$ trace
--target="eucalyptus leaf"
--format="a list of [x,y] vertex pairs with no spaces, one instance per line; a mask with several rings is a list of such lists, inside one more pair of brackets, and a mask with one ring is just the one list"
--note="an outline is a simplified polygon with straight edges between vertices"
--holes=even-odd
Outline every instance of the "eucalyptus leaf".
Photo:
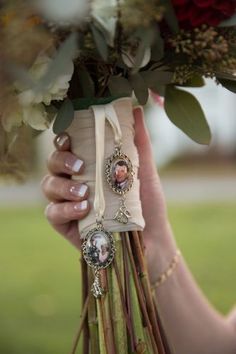
[[[154,31],[153,27],[149,27],[151,28],[141,28],[135,32],[134,37],[137,37],[140,41],[135,58],[134,59],[134,64],[132,72],[135,73],[143,66],[143,62],[148,49],[150,50],[150,48],[154,40]],[[150,61],[151,56],[151,54],[149,59]]]
[[85,66],[80,66],[78,70],[79,84],[80,82],[81,89],[84,97],[93,97],[95,93],[95,88],[94,83],[88,71]]
[[71,100],[68,99],[64,101],[56,117],[53,126],[53,132],[56,134],[62,133],[63,132],[68,128],[72,121],[74,117],[74,108]]
[[161,0],[160,3],[161,4],[164,6],[165,10],[164,14],[164,18],[169,27],[173,33],[177,33],[179,31],[179,27],[178,20],[176,16],[174,8],[172,3],[171,0]]
[[141,71],[140,74],[142,76],[148,87],[149,88],[155,87],[156,83],[158,85],[163,85],[170,84],[172,81],[173,77],[173,73],[169,71],[164,71],[156,69],[154,70]]
[[189,79],[182,85],[178,85],[178,86],[189,87],[203,87],[205,84],[205,82],[202,76],[196,74]]
[[132,92],[132,88],[129,82],[126,78],[118,76],[112,76],[109,80],[108,85],[111,95],[118,95],[131,96]]
[[72,64],[73,59],[75,58],[78,48],[77,44],[78,40],[78,34],[76,33],[72,33],[63,43],[59,49],[55,57],[51,63],[50,64],[47,71],[43,76],[37,83],[35,87],[33,89],[36,91],[44,91],[48,89],[48,86],[64,73],[65,69],[65,67],[70,67]]
[[152,46],[151,51],[151,57],[153,61],[158,61],[163,58],[164,54],[164,42],[162,37],[161,36],[159,27],[158,25],[155,29],[155,40]]
[[95,25],[96,24],[92,24],[90,25],[92,32],[93,36],[96,47],[99,53],[103,59],[103,60],[107,61],[108,55],[108,46],[106,42],[106,40],[103,34]]
[[228,90],[234,93],[236,93],[236,81],[225,79],[223,79],[217,78],[221,85],[227,89]]
[[211,133],[203,111],[199,103],[195,97],[190,93],[176,88],[172,85],[168,85],[166,89],[166,93],[165,98],[164,107],[168,117],[173,123],[193,140],[198,143],[208,145],[211,139]]
[[220,27],[232,27],[236,25],[236,12],[232,17],[226,20],[221,22],[219,26]]
[[134,91],[136,97],[140,105],[145,105],[148,99],[149,93],[148,88],[144,81],[143,77],[138,73],[136,74],[130,75],[129,80]]

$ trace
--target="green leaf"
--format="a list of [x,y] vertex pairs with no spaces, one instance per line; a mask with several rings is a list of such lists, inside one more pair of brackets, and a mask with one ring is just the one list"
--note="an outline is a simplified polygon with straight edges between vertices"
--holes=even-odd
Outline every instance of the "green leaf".
[[149,95],[148,88],[145,83],[143,77],[139,74],[138,73],[136,74],[130,75],[129,80],[134,91],[136,97],[139,103],[139,104],[144,105],[146,104]]
[[208,145],[211,139],[211,135],[210,130],[203,111],[199,103],[193,95],[185,91],[178,89],[171,85],[168,85],[166,89],[165,101],[164,104],[165,110],[169,118],[173,123],[193,140],[198,143]]
[[140,74],[142,76],[148,87],[152,89],[155,85],[163,85],[170,84],[172,81],[173,77],[173,73],[168,71],[163,71],[156,69],[157,70],[153,70],[141,71]]
[[161,36],[159,27],[158,25],[155,29],[155,41],[152,46],[151,51],[151,55],[152,61],[158,61],[162,59],[164,55],[164,42],[162,37]]
[[54,59],[49,66],[47,71],[43,77],[39,80],[34,89],[37,91],[43,91],[48,89],[48,86],[64,73],[65,69],[65,67],[72,65],[72,61],[75,57],[78,49],[77,43],[78,39],[78,34],[76,33],[72,33],[63,43],[59,49]]
[[118,95],[131,96],[132,92],[132,88],[129,82],[126,78],[118,76],[113,76],[109,79],[108,86],[112,96],[113,95]]
[[182,85],[178,85],[178,86],[189,87],[201,87],[205,86],[205,82],[202,76],[196,74],[196,75],[193,76]]
[[222,79],[218,78],[217,79],[223,87],[224,87],[228,90],[234,93],[236,93],[236,81],[226,79]]
[[144,58],[146,54],[147,49],[150,48],[154,40],[154,31],[153,27],[149,27],[151,28],[141,28],[137,30],[134,34],[134,37],[138,38],[140,41],[135,58],[134,59],[134,65],[132,71],[134,73],[136,73],[142,65]]
[[79,81],[83,95],[83,97],[94,97],[95,92],[95,88],[94,83],[88,71],[85,66],[79,66],[78,72],[79,80]]
[[219,27],[232,27],[236,25],[236,15],[235,13],[232,17],[220,23]]
[[106,60],[107,62],[108,54],[108,47],[104,36],[102,32],[93,24],[90,25],[91,28],[94,40],[95,43],[98,51],[101,56],[105,62]]
[[178,19],[177,19],[174,8],[172,4],[171,0],[161,0],[160,2],[164,7],[165,8],[164,17],[169,27],[173,33],[178,33],[179,29]]
[[56,134],[62,133],[63,132],[68,128],[72,121],[74,117],[74,108],[71,100],[68,99],[64,101],[56,117],[53,126],[53,132]]

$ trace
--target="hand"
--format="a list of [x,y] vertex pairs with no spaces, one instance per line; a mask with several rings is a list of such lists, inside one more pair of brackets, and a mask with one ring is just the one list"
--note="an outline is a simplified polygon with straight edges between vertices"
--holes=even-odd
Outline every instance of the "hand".
[[51,202],[45,209],[45,215],[52,226],[56,231],[62,235],[76,247],[80,249],[81,242],[77,223],[88,214],[89,210],[88,198],[89,192],[87,184],[81,184],[70,179],[71,176],[82,173],[84,164],[80,159],[70,152],[70,140],[67,134],[63,133],[55,138],[54,143],[57,150],[51,154],[47,162],[48,169],[50,174],[45,176],[41,182],[42,190],[47,199]]
[[[73,174],[82,173],[83,168],[83,164],[78,161],[75,155],[70,152],[70,144],[69,137],[64,134],[55,138],[55,144],[57,151],[53,152],[48,161],[48,168],[51,173],[42,180],[42,188],[45,195],[51,202],[46,209],[46,215],[49,221],[54,228],[74,245],[79,248],[80,244],[77,224],[76,220],[80,220],[87,215],[89,208],[85,203],[88,197],[88,189],[83,197],[79,196],[73,192],[80,190],[81,185],[69,179]],[[166,212],[166,208],[161,186],[154,161],[151,145],[147,130],[145,126],[143,111],[141,107],[134,108],[135,128],[135,143],[138,150],[140,162],[139,174],[140,184],[140,194],[143,214],[146,224],[144,231],[144,237],[147,253],[148,265],[151,270],[151,263],[156,259],[157,246],[161,250],[165,248],[168,241],[166,235],[169,234],[169,226]],[[81,205],[86,208],[81,211]]]

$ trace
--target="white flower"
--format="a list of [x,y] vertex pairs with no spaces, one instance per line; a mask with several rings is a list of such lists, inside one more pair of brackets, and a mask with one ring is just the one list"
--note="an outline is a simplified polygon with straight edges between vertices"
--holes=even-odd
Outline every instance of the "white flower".
[[56,23],[63,26],[69,25],[73,24],[78,25],[78,23],[84,21],[88,17],[90,9],[90,1],[86,0],[34,0],[34,3],[39,12],[48,20]]
[[117,0],[94,0],[92,4],[92,10],[91,14],[93,18],[94,19],[95,19],[98,26],[104,34],[106,38],[107,42],[110,46],[113,46],[116,28],[117,22]]
[[34,106],[23,106],[19,105],[15,105],[13,109],[9,107],[3,112],[2,117],[2,121],[4,129],[8,132],[12,131],[11,130],[20,126],[24,123],[28,125],[37,130],[44,130],[49,128],[49,120],[50,120],[43,104],[39,104]]
[[37,130],[44,130],[49,128],[49,118],[47,113],[43,104],[39,104],[34,106],[23,107],[22,112],[22,119],[25,124],[29,125],[33,128]]
[[[20,104],[24,106],[28,106],[34,104],[43,103],[49,106],[52,100],[63,100],[66,96],[69,86],[69,82],[72,76],[74,68],[72,60],[68,66],[64,68],[64,72],[62,72],[60,76],[50,83],[49,86],[42,91],[31,89],[23,90],[23,88],[18,85],[18,91],[22,91],[18,96]],[[52,61],[52,59],[46,56],[40,56],[33,65],[29,72],[33,80],[36,82],[42,78],[46,73],[48,68]]]
[[[127,51],[122,53],[122,58],[125,64],[130,68],[134,67],[135,61],[135,57],[129,52]],[[140,63],[139,68],[141,68],[147,65],[149,62],[151,58],[151,48],[149,47],[147,47],[144,52],[143,58],[141,64]]]

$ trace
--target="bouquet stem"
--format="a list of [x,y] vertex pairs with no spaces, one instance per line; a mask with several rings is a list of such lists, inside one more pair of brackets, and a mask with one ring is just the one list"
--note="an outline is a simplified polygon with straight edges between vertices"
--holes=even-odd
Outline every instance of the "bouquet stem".
[[83,354],[171,354],[170,350],[163,330],[158,312],[158,308],[151,290],[144,251],[143,238],[142,232],[134,231],[112,233],[116,244],[116,254],[112,265],[105,269],[101,270],[100,275],[101,283],[105,293],[101,298],[95,299],[90,291],[91,285],[93,281],[93,271],[88,267],[84,261],[81,262],[82,270],[83,292],[83,308],[80,327],[71,354],[75,354],[78,343],[83,329]]

